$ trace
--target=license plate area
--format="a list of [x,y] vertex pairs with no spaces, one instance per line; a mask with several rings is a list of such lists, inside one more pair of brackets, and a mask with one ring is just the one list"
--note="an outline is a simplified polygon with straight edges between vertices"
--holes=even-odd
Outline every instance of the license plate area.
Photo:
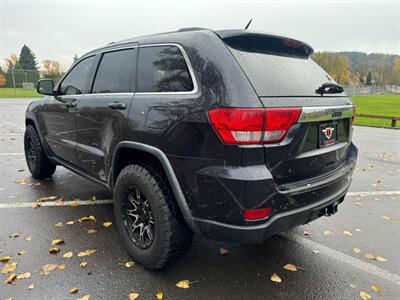
[[337,124],[338,123],[335,122],[331,123],[326,123],[319,125],[319,131],[318,129],[319,135],[319,147],[321,148],[330,146],[335,144],[337,141],[338,132],[337,131]]

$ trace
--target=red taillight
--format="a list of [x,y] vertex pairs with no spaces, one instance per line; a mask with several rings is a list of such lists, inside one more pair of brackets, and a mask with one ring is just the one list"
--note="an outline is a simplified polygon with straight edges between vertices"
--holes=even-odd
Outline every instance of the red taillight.
[[301,112],[301,108],[282,108],[260,109],[247,109],[224,108],[220,109],[213,109],[209,111],[209,118],[211,123],[224,143],[235,144],[248,144],[271,143],[276,143],[282,141],[286,135],[288,130],[298,119]]
[[301,108],[275,108],[271,109],[266,109],[266,128],[263,140],[265,144],[266,143],[276,143],[282,141],[286,135],[288,130],[293,124],[297,122],[301,112]]
[[244,210],[243,213],[243,217],[245,220],[252,221],[264,219],[267,217],[268,217],[272,210],[272,208],[268,207],[269,208],[256,209],[248,210]]

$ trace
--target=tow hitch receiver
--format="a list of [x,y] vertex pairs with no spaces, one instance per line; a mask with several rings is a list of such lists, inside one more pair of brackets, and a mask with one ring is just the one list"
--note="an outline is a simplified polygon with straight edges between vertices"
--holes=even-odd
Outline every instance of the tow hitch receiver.
[[334,203],[328,206],[320,211],[320,216],[331,216],[335,214],[338,210],[338,208],[339,202],[334,202]]

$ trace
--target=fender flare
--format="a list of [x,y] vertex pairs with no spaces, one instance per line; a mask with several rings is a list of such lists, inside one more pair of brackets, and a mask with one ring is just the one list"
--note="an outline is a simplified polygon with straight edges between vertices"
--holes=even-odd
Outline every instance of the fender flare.
[[123,141],[116,146],[114,151],[111,170],[111,184],[114,188],[114,176],[116,164],[118,157],[119,150],[122,148],[128,148],[138,150],[149,153],[157,158],[163,168],[169,182],[177,203],[182,214],[186,222],[191,229],[195,232],[199,232],[196,227],[194,223],[193,218],[188,205],[177,178],[169,161],[165,153],[158,148],[150,145],[136,142],[127,141]]
[[39,126],[38,122],[34,113],[27,111],[25,115],[25,124],[27,121],[31,121],[32,122],[34,126],[42,146],[49,159],[52,160],[52,157],[49,155],[50,153],[48,146],[43,137],[41,133],[42,133]]

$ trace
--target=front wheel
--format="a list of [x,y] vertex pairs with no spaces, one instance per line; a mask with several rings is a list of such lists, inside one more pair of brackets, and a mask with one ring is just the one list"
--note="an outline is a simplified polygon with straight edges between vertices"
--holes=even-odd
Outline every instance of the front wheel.
[[45,152],[41,143],[38,135],[35,129],[31,124],[26,127],[24,138],[24,144],[25,156],[29,171],[30,171],[33,177],[40,179],[51,177],[54,173],[56,169],[56,164],[53,164],[48,158]]
[[163,268],[182,255],[189,250],[192,240],[192,233],[185,222],[179,210],[175,206],[173,197],[167,180],[162,172],[149,166],[129,165],[120,172],[117,180],[114,193],[114,211],[117,225],[124,244],[130,255],[138,262],[142,263],[146,268],[154,270]]

